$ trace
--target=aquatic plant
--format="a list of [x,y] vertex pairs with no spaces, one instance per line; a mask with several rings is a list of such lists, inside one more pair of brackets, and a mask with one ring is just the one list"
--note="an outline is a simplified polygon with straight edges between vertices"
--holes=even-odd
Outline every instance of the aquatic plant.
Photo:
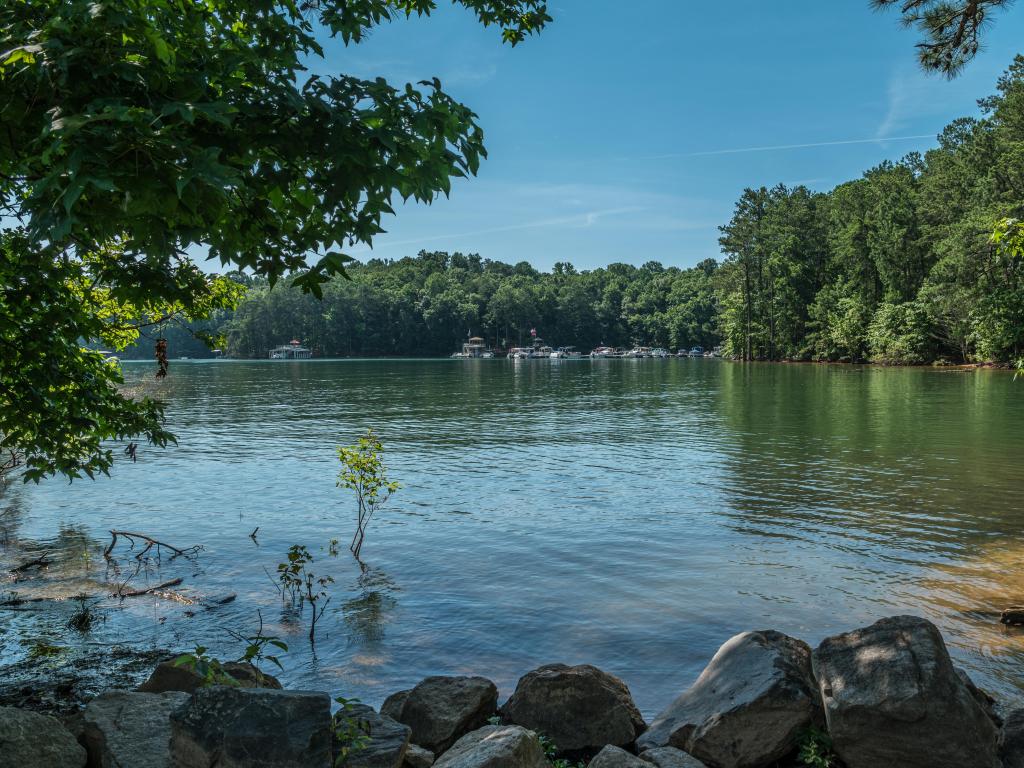
[[335,580],[330,576],[318,576],[307,567],[314,562],[314,558],[304,545],[292,545],[289,549],[286,562],[280,563],[277,568],[281,594],[289,596],[291,602],[300,606],[304,603],[308,603],[311,610],[309,637],[311,643],[315,642],[315,631],[317,622],[322,616],[331,600],[327,589]]
[[90,599],[89,595],[83,594],[76,598],[79,603],[79,607],[69,619],[67,625],[70,628],[81,633],[86,633],[90,631],[95,623],[99,621],[105,621],[106,617],[94,611],[92,606],[89,601]]
[[[232,636],[245,642],[245,649],[236,662],[250,664],[255,671],[257,683],[262,685],[264,674],[260,665],[265,661],[271,662],[283,671],[283,667],[277,655],[267,653],[268,646],[287,652],[289,648],[285,642],[274,636],[263,635],[262,617],[259,613],[259,625],[255,634],[247,636],[233,632],[229,632]],[[176,666],[182,666],[194,672],[202,679],[201,686],[220,685],[238,686],[239,682],[225,670],[222,661],[207,654],[207,649],[203,646],[197,646],[192,653],[181,654],[172,662]]]
[[359,561],[367,527],[376,512],[400,487],[400,483],[388,480],[387,471],[382,459],[383,445],[371,428],[365,434],[354,446],[339,446],[337,450],[338,458],[342,465],[342,469],[339,473],[336,486],[355,491],[357,502],[357,526],[350,545],[350,549]]
[[224,670],[222,662],[218,659],[207,654],[207,648],[203,646],[196,646],[193,652],[181,654],[172,661],[173,665],[183,667],[193,672],[201,678],[200,687],[217,685],[239,686],[238,682]]

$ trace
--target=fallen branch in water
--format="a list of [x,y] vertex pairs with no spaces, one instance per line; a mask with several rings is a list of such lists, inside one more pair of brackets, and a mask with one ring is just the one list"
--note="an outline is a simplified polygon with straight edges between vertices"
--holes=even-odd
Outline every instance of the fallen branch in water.
[[138,561],[155,546],[156,554],[159,559],[161,548],[165,548],[174,553],[171,559],[178,556],[194,557],[202,548],[199,544],[185,549],[179,548],[153,538],[145,534],[121,530],[110,530],[112,540],[103,553],[106,560],[111,560],[111,553],[120,536],[129,540],[133,549],[138,541],[145,542],[145,547],[134,556]]
[[33,568],[41,568],[50,565],[52,561],[47,558],[48,552],[45,552],[37,558],[26,562],[10,570],[11,573],[22,573]]
[[179,577],[157,585],[143,589],[125,591],[119,588],[115,595],[121,597],[131,597],[140,596],[157,593],[170,587],[181,585],[183,579]]
[[14,607],[29,603],[35,603],[42,602],[47,599],[43,597],[25,598],[15,596],[0,602],[0,607]]

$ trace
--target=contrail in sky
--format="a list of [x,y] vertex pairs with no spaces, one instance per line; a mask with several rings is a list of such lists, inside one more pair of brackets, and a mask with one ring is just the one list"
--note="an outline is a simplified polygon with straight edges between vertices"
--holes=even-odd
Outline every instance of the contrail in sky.
[[644,159],[662,159],[686,157],[709,156],[731,154],[774,151],[845,145],[882,143],[890,141],[904,141],[934,138],[933,134],[920,135],[870,138],[795,144],[747,147],[660,155],[650,156]]

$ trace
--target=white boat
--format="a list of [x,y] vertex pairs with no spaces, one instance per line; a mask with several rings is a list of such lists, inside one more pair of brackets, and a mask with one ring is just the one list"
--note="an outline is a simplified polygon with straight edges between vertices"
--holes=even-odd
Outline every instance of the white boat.
[[561,347],[549,354],[551,359],[578,359],[581,357],[581,353],[576,348],[571,346]]
[[551,357],[553,350],[550,346],[537,346],[532,349],[530,355],[531,358],[546,359]]
[[636,347],[624,353],[623,357],[630,358],[643,358],[650,357],[652,352],[651,348],[647,347]]
[[690,349],[689,354],[690,357],[703,357],[704,353],[703,346],[695,345]]
[[614,348],[605,346],[599,346],[590,353],[590,358],[610,358],[616,356],[616,351]]
[[486,344],[483,338],[479,337],[471,337],[463,345],[462,351],[454,353],[449,357],[459,359],[488,358],[494,358],[493,352],[487,348]]
[[511,347],[507,356],[510,359],[530,359],[532,349],[527,347]]
[[480,357],[484,359],[490,359],[495,357],[493,356],[495,356],[493,352],[488,350],[488,351],[481,352]]
[[650,351],[650,356],[654,358],[658,358],[662,359],[667,358],[669,354],[667,350],[663,348],[655,348]]

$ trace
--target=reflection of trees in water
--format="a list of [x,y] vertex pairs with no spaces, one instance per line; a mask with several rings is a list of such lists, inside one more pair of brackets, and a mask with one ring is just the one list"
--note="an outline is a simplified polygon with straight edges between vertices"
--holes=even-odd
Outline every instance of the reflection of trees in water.
[[350,643],[373,643],[383,641],[385,634],[385,628],[391,613],[398,604],[392,593],[398,590],[392,579],[382,570],[367,566],[362,572],[356,582],[356,588],[360,591],[359,595],[343,603],[341,609],[343,621],[347,629]]
[[[25,512],[22,496],[17,492],[10,492],[0,495],[3,506],[0,510],[0,547],[7,548],[11,546],[12,541],[16,541],[16,534]],[[0,482],[0,490],[4,484]]]
[[1021,476],[1018,464],[1001,458],[1018,454],[1022,441],[1006,411],[1012,404],[1011,378],[995,372],[960,373],[872,367],[726,363],[720,366],[716,411],[722,431],[713,448],[725,513],[740,532],[766,536],[783,535],[821,541],[825,532],[835,545],[869,546],[957,557],[964,544],[980,545],[993,535],[1008,535],[1019,529],[1024,512],[1014,493]]

